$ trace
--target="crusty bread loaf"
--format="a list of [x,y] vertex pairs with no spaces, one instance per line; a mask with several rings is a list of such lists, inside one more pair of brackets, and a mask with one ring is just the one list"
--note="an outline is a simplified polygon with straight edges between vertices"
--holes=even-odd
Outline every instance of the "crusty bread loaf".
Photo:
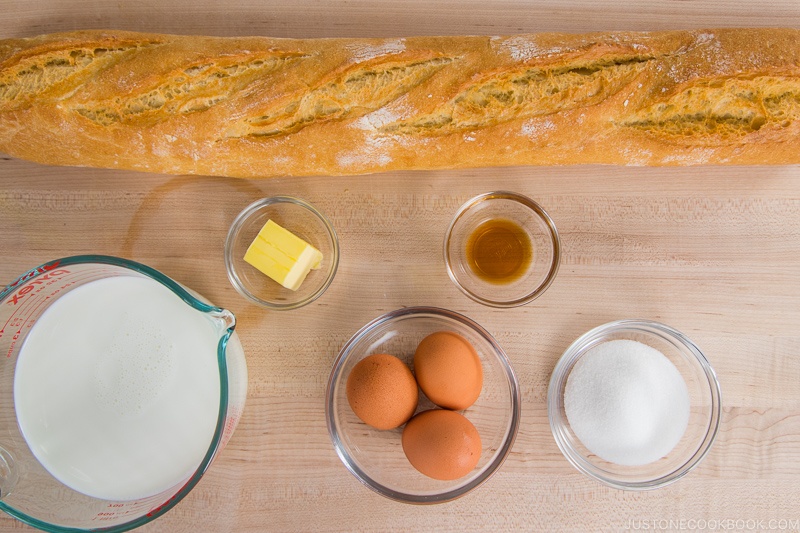
[[176,174],[197,174],[248,177],[358,174],[401,169],[433,169],[483,166],[597,163],[643,165],[734,164],[800,164],[800,29],[720,29],[642,33],[542,34],[501,37],[419,37],[400,39],[290,39],[189,37],[112,31],[86,31],[0,41],[0,152],[46,164],[110,167]]

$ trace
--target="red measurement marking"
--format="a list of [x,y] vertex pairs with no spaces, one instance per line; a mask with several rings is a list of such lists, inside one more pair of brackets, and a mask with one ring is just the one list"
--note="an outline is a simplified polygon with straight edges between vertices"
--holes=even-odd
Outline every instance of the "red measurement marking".
[[35,300],[35,305],[32,306],[32,308],[28,314],[28,319],[20,325],[20,327],[17,331],[17,333],[21,332],[23,326],[26,321],[29,328],[33,326],[34,321],[30,321],[30,317],[35,316],[40,316],[39,309],[47,305],[48,301],[54,294],[48,295],[41,299]]
[[60,260],[52,263],[39,267],[18,279],[6,288],[11,288],[22,283],[35,276],[41,273],[43,273],[54,269],[60,264]]
[[[66,280],[60,276],[74,273],[65,269],[53,270],[54,266],[40,271],[47,273],[29,282],[12,295],[7,304],[12,305],[20,305],[11,314],[0,330],[0,339],[6,331],[6,329],[10,324],[13,331],[14,326],[19,326],[12,340],[16,340],[27,321],[29,329],[33,325],[32,317],[38,318],[38,312],[42,306],[46,304],[49,299],[56,296],[63,290],[88,280],[92,280],[111,275],[121,275],[120,273],[114,272],[103,266],[79,272],[70,277],[67,282],[42,298],[33,298],[52,284]],[[6,356],[10,357],[11,349]],[[30,275],[25,277],[30,280]],[[14,320],[14,325],[10,323]]]
[[170,498],[160,505],[154,508],[144,516],[151,517],[172,503],[177,497],[186,485],[185,483],[180,489],[173,494]]
[[12,342],[11,342],[8,350],[6,356],[6,358],[10,358],[13,352],[14,348],[16,344],[16,341],[12,340]]
[[238,413],[227,416],[224,427],[223,432],[222,442],[226,444],[231,437],[240,418]]
[[[71,272],[64,269],[60,269],[45,274],[39,278],[33,280],[21,288],[14,294],[8,300],[7,304],[17,306],[20,300],[30,293],[36,295],[47,286],[61,278],[58,278]],[[5,330],[5,328],[18,311],[23,311],[27,302],[31,301],[31,298],[25,298],[19,309],[14,311],[0,330],[0,337]]]

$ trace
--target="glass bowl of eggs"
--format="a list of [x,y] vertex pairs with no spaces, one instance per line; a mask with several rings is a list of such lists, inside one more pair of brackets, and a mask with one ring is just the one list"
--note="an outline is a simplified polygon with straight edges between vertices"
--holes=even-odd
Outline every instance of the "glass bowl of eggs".
[[487,331],[469,318],[449,310],[430,307],[408,307],[387,313],[366,324],[342,348],[335,362],[328,382],[326,410],[327,425],[334,447],[347,469],[369,488],[388,498],[407,503],[430,504],[454,500],[481,485],[499,468],[511,449],[520,423],[520,393],[517,379],[503,350]]
[[602,325],[582,335],[566,350],[556,365],[548,388],[548,418],[557,444],[569,462],[581,472],[611,487],[626,490],[647,490],[663,487],[680,479],[700,463],[712,446],[719,428],[721,408],[720,386],[711,365],[697,346],[682,333],[667,325],[647,320],[620,320]]

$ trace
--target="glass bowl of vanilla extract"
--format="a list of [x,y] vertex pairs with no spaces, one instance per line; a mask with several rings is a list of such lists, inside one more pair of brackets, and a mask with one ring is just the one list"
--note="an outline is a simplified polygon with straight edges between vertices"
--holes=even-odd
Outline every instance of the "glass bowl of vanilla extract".
[[449,277],[464,294],[478,302],[491,307],[506,308],[524,305],[541,296],[555,279],[559,266],[561,253],[560,240],[556,226],[549,214],[535,201],[518,193],[506,191],[494,191],[478,195],[462,205],[454,217],[446,233],[444,244],[444,259]]

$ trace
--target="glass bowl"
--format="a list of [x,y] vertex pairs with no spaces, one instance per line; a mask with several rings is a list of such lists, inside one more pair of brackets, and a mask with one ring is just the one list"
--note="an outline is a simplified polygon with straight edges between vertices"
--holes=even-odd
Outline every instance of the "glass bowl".
[[[236,217],[229,230],[225,245],[225,264],[229,280],[237,291],[251,302],[272,310],[291,310],[307,305],[321,296],[333,281],[338,267],[339,257],[339,248],[337,235],[329,220],[316,208],[303,200],[288,196],[277,196],[258,200],[247,207]],[[248,248],[264,225],[270,219],[318,249],[323,255],[320,268],[310,272],[296,292],[287,289],[258,270],[243,259]]]
[[[461,206],[447,230],[444,242],[444,257],[448,275],[460,290],[475,301],[491,307],[506,308],[519,306],[529,303],[545,292],[555,278],[560,262],[560,239],[554,222],[543,208],[533,200],[517,193],[504,191],[495,191],[476,196]],[[532,251],[529,263],[520,267],[523,271],[508,281],[498,282],[485,280],[470,263],[468,250],[471,238],[479,226],[491,220],[508,221],[522,229],[530,240]]]
[[[452,311],[429,307],[409,307],[387,313],[366,324],[342,348],[334,364],[327,388],[326,418],[329,432],[335,449],[348,470],[369,488],[390,499],[408,503],[428,504],[444,502],[460,497],[485,482],[501,465],[512,447],[520,422],[520,394],[517,379],[503,350],[486,330],[470,319]],[[453,331],[464,337],[473,345],[481,360],[484,375],[483,388],[477,401],[461,413],[475,425],[481,437],[482,451],[479,462],[469,475],[453,481],[442,481],[426,477],[415,469],[405,457],[401,443],[402,427],[391,430],[377,430],[363,423],[351,410],[346,395],[346,382],[352,368],[366,356],[377,353],[387,353],[397,356],[413,369],[413,356],[417,346],[424,337],[438,331]],[[420,390],[420,400],[415,413],[435,407]]]
[[[550,425],[557,444],[569,462],[581,472],[611,487],[628,490],[646,490],[660,488],[676,481],[693,469],[706,455],[714,442],[720,422],[721,403],[720,388],[716,375],[705,357],[696,345],[679,331],[658,322],[642,320],[621,320],[602,325],[582,335],[566,350],[556,365],[550,381],[547,400]],[[678,370],[685,382],[689,393],[690,411],[687,428],[679,442],[667,455],[656,461],[640,466],[625,466],[605,461],[589,451],[576,436],[571,428],[564,409],[564,391],[570,372],[587,351],[604,342],[619,339],[634,340],[650,346],[661,352]]]

